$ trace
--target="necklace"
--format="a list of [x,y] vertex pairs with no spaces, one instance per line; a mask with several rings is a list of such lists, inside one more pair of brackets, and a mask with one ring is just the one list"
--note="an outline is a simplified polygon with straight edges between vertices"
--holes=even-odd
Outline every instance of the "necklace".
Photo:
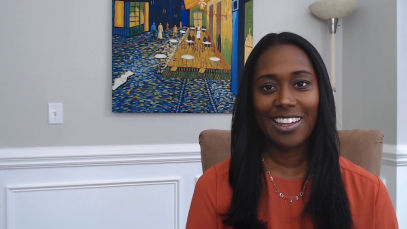
[[285,196],[277,187],[271,174],[265,162],[263,155],[262,156],[262,163],[266,172],[270,177],[270,181],[272,182],[275,189],[275,193],[278,193],[281,198],[284,198],[284,201],[289,201],[291,204],[294,200],[298,201],[299,199],[299,197],[303,197],[304,193],[305,190],[309,181],[307,180],[306,180],[302,189],[299,194],[299,195],[292,197]]

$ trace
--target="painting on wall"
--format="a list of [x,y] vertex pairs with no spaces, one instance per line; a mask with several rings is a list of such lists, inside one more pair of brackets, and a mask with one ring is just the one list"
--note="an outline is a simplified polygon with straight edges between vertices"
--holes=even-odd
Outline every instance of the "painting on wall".
[[231,113],[237,93],[239,76],[243,69],[244,64],[253,47],[253,0],[122,0],[112,2],[112,111],[126,113]]

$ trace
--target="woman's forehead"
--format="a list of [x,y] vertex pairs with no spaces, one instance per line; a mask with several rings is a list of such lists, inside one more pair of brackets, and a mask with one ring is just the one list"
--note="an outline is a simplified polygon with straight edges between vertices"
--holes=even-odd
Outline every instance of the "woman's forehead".
[[269,65],[272,64],[276,65],[284,63],[307,64],[311,64],[311,62],[309,58],[305,52],[300,48],[294,45],[288,44],[283,44],[279,45],[276,45],[269,48],[259,56],[257,63],[258,66],[259,62],[266,63]]
[[268,49],[262,54],[260,56],[256,64],[255,69],[255,75],[260,75],[265,73],[270,74],[286,73],[289,71],[299,71],[304,70],[309,71],[313,73],[314,71],[312,64],[307,54],[303,50],[298,47],[294,45],[288,44],[282,44],[273,46]]

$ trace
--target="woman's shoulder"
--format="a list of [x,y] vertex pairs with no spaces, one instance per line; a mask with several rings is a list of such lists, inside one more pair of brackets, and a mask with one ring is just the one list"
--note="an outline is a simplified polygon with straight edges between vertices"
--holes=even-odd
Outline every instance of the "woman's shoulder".
[[348,159],[345,158],[341,156],[339,161],[341,170],[342,176],[348,177],[352,177],[353,179],[357,179],[365,181],[371,183],[375,185],[379,185],[380,183],[379,178],[363,168],[355,164]]
[[229,175],[230,157],[229,158],[216,165],[211,167],[204,172],[202,176],[198,180],[195,189],[196,191],[199,190],[209,194],[216,198],[215,196],[226,196],[230,195]]
[[199,179],[202,182],[211,182],[211,183],[216,181],[220,178],[224,178],[224,177],[228,178],[229,177],[230,157],[225,160],[213,166],[206,170],[203,174]]
[[376,176],[345,158],[340,157],[340,168],[344,184],[351,209],[353,220],[356,228],[398,228],[397,221],[393,205],[388,192],[385,186],[379,177]]
[[226,212],[230,203],[232,195],[232,190],[229,184],[229,177],[230,157],[220,163],[206,170],[203,174],[198,180],[195,188],[195,192],[194,196],[200,196],[204,199],[206,198],[205,202],[212,202],[212,205],[215,206],[216,212]]
[[352,195],[367,198],[369,196],[374,199],[378,194],[381,189],[385,188],[380,178],[374,175],[368,171],[361,167],[353,163],[349,160],[343,157],[340,157],[340,168],[343,181],[348,193]]
[[216,169],[218,175],[220,176],[227,175],[228,177],[229,172],[231,157],[228,157],[228,158],[214,166],[212,167],[215,169]]

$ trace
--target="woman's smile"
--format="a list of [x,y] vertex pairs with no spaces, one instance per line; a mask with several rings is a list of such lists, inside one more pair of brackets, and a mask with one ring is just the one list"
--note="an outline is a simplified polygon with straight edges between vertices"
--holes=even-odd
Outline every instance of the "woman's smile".
[[291,116],[287,117],[282,117],[272,118],[271,121],[277,130],[277,131],[286,132],[290,132],[295,130],[301,125],[302,117],[296,116]]

